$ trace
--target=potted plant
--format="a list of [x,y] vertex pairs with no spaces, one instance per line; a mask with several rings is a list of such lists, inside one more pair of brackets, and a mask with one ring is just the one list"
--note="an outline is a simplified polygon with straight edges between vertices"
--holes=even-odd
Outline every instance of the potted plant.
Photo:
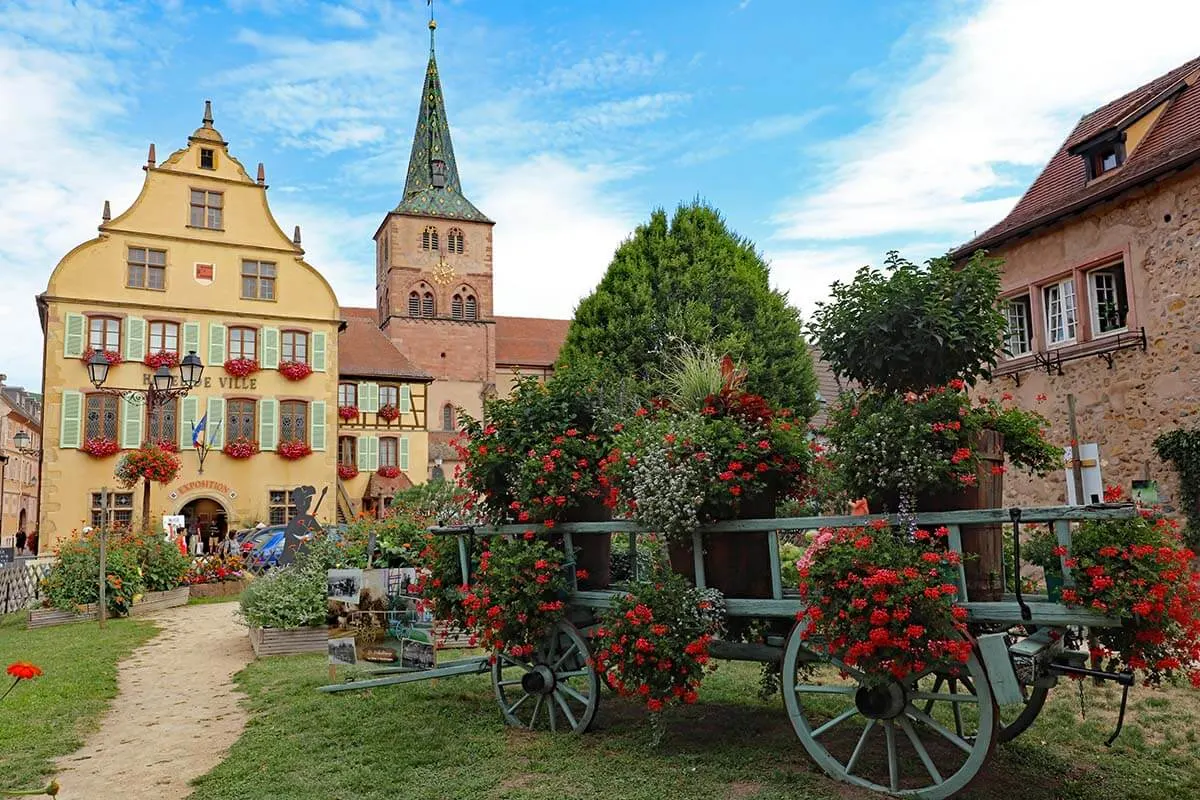
[[286,378],[291,381],[298,381],[302,380],[313,373],[313,369],[307,362],[299,361],[281,361],[278,367],[278,371]]
[[[1061,452],[1044,441],[1045,419],[1034,413],[985,401],[973,407],[967,393],[981,378],[987,378],[1001,351],[1006,322],[998,307],[1000,261],[978,253],[962,265],[940,257],[920,267],[891,252],[882,271],[864,266],[850,284],[834,283],[831,303],[818,305],[809,330],[835,372],[857,382],[862,390],[844,397],[831,414],[826,432],[844,487],[854,497],[869,497],[873,510],[926,511],[1001,507],[1005,460],[1040,475],[1059,467]],[[997,524],[962,528],[964,551],[976,556],[967,562],[968,586],[972,600],[1000,599],[1004,529]]]
[[327,614],[326,575],[324,571],[299,564],[294,564],[284,568],[273,570],[248,584],[241,594],[239,614],[249,629],[251,642],[256,656],[310,652],[324,652],[326,648],[327,630],[325,623]]
[[225,361],[223,365],[226,373],[234,377],[243,378],[255,373],[261,368],[257,360],[244,358],[232,358]]
[[178,456],[172,451],[165,450],[153,445],[146,444],[138,449],[126,453],[117,464],[114,475],[119,485],[126,489],[134,487],[139,481],[143,483],[142,509],[143,519],[143,530],[147,535],[150,530],[150,504],[151,482],[166,484],[172,482],[178,474],[182,465]]
[[259,452],[259,446],[257,442],[245,437],[238,437],[228,441],[223,445],[222,452],[229,457],[237,459],[247,459]]

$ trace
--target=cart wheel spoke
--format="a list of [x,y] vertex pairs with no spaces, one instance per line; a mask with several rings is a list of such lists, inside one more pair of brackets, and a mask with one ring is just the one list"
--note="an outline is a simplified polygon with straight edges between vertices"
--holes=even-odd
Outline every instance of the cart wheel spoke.
[[811,734],[814,739],[827,731],[832,729],[843,722],[857,714],[859,710],[854,706],[852,706],[828,722],[813,730]]
[[574,642],[572,642],[569,648],[559,656],[557,660],[551,665],[551,669],[557,671],[566,659],[573,654],[578,652],[578,645]]
[[[529,658],[518,657],[508,653],[498,653],[492,668],[493,688],[504,719],[510,725],[532,729],[567,730],[578,733],[586,731],[594,721],[599,701],[599,678],[594,669],[586,665],[589,658],[587,642],[576,628],[566,621],[558,622]],[[525,715],[532,704],[532,712]],[[526,702],[534,696],[533,703]]]
[[578,726],[578,722],[574,715],[572,714],[567,702],[559,689],[556,689],[552,696],[562,711],[564,716],[573,729]]
[[519,707],[529,699],[532,695],[526,694],[519,699],[505,710],[506,715],[510,715],[514,713],[518,707]]
[[950,731],[930,716],[915,708],[910,706],[907,712],[910,717],[917,721],[921,722],[935,731],[948,741],[965,752],[970,753],[972,752],[973,745],[958,735]]
[[884,722],[887,750],[889,781],[890,789],[893,793],[899,790],[899,759],[896,747],[895,734],[895,725],[893,721],[888,720]]
[[851,774],[863,752],[869,736],[877,723],[876,719],[868,719],[868,720],[845,767],[846,773]]
[[845,686],[823,685],[805,684],[795,686],[795,691],[799,693],[826,694],[830,694],[853,695],[857,690],[857,686]]
[[939,698],[937,696],[938,691],[945,682],[945,678],[939,674],[936,679],[931,691],[929,697],[921,696],[925,693],[911,693],[909,698],[916,699],[924,699],[928,701],[924,709],[925,713],[930,713],[932,709],[934,701]]
[[926,769],[935,784],[943,784],[944,780],[931,759],[928,752],[923,745],[920,740],[910,721],[905,717],[900,717],[899,722],[901,726]]
[[[960,737],[964,737],[964,730],[960,706],[957,702],[952,704],[952,712],[954,719],[956,733]],[[957,681],[952,677],[949,682],[950,690],[952,694],[958,695],[957,688]]]

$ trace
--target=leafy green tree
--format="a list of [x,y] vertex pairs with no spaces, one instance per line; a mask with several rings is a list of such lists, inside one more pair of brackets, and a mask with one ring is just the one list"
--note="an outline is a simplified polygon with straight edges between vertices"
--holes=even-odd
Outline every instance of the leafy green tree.
[[808,419],[815,412],[816,379],[797,310],[788,304],[786,295],[770,288],[768,266],[751,242],[730,230],[716,209],[697,201],[679,207],[669,222],[665,210],[659,209],[618,248],[604,278],[592,294],[580,302],[560,356],[560,365],[596,359],[615,375],[636,377],[651,394],[664,391],[663,371],[682,349],[700,346],[731,355],[748,373],[745,388]]

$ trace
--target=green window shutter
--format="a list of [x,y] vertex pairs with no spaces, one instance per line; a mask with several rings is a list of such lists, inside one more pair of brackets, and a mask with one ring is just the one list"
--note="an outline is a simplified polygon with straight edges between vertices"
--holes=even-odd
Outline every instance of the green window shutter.
[[144,414],[144,407],[140,404],[134,404],[125,398],[121,398],[120,404],[121,422],[120,427],[119,444],[122,449],[137,449],[142,443],[142,434]]
[[373,412],[378,412],[380,405],[380,385],[375,382],[368,382],[366,385],[367,389],[368,407],[366,410]]
[[[181,402],[179,425],[179,446],[182,452],[192,446],[192,429],[199,421],[200,416],[199,409],[199,401],[197,397],[188,396],[183,398]],[[213,424],[220,422],[210,419],[206,425],[210,426],[200,434],[206,442]]]
[[367,436],[356,436],[356,465],[359,470],[363,472],[368,471],[368,451]]
[[315,451],[322,451],[326,450],[327,428],[327,403],[323,401],[312,401],[310,405],[310,446]]
[[325,332],[314,332],[312,335],[311,346],[311,365],[314,371],[321,372],[326,371],[326,345],[327,337]]
[[411,400],[411,387],[406,385],[400,386],[400,404],[399,411],[403,414],[407,414],[411,412],[412,405]]
[[409,468],[409,438],[406,436],[401,436],[399,440],[399,466],[402,471],[408,472]]
[[147,324],[145,319],[134,317],[128,317],[125,321],[125,351],[122,358],[127,361],[142,361],[146,354],[146,330]]
[[278,441],[278,401],[273,398],[264,398],[258,402],[259,430],[259,448],[264,451],[272,451],[276,449]]
[[65,315],[64,332],[64,358],[78,358],[82,356],[84,350],[86,326],[86,317],[81,314],[69,313]]
[[368,388],[369,384],[365,382],[358,382],[356,388],[357,406],[360,412],[366,412],[370,410],[369,407]]
[[60,437],[60,447],[77,449],[82,445],[83,393],[65,389],[62,393],[61,406]]
[[277,369],[280,362],[280,330],[276,328],[264,327],[262,330],[262,360],[261,367],[265,369]]
[[208,351],[208,366],[222,366],[226,359],[226,326],[216,323],[210,323],[209,328]]
[[206,434],[215,449],[223,448],[225,443],[224,434],[225,408],[225,399],[220,397],[209,397],[207,401],[207,412],[208,418]]
[[374,471],[379,468],[379,437],[373,435],[367,437],[368,453],[367,470]]
[[187,322],[182,327],[182,355],[185,356],[191,352],[195,352],[199,357],[200,353],[200,323],[196,322]]

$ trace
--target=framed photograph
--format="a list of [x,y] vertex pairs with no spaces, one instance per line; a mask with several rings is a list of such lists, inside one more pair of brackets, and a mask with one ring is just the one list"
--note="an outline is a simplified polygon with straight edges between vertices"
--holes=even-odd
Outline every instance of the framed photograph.
[[363,581],[363,571],[359,569],[329,569],[327,573],[327,595],[329,599],[355,605],[359,602]]
[[342,665],[351,666],[357,664],[356,639],[352,637],[332,638],[328,640],[328,659],[330,665]]
[[1132,483],[1132,499],[1137,503],[1144,506],[1152,506],[1160,503],[1157,482],[1153,480],[1134,480]]
[[423,670],[433,669],[436,665],[436,648],[432,642],[424,642],[411,639],[401,639],[400,666]]

